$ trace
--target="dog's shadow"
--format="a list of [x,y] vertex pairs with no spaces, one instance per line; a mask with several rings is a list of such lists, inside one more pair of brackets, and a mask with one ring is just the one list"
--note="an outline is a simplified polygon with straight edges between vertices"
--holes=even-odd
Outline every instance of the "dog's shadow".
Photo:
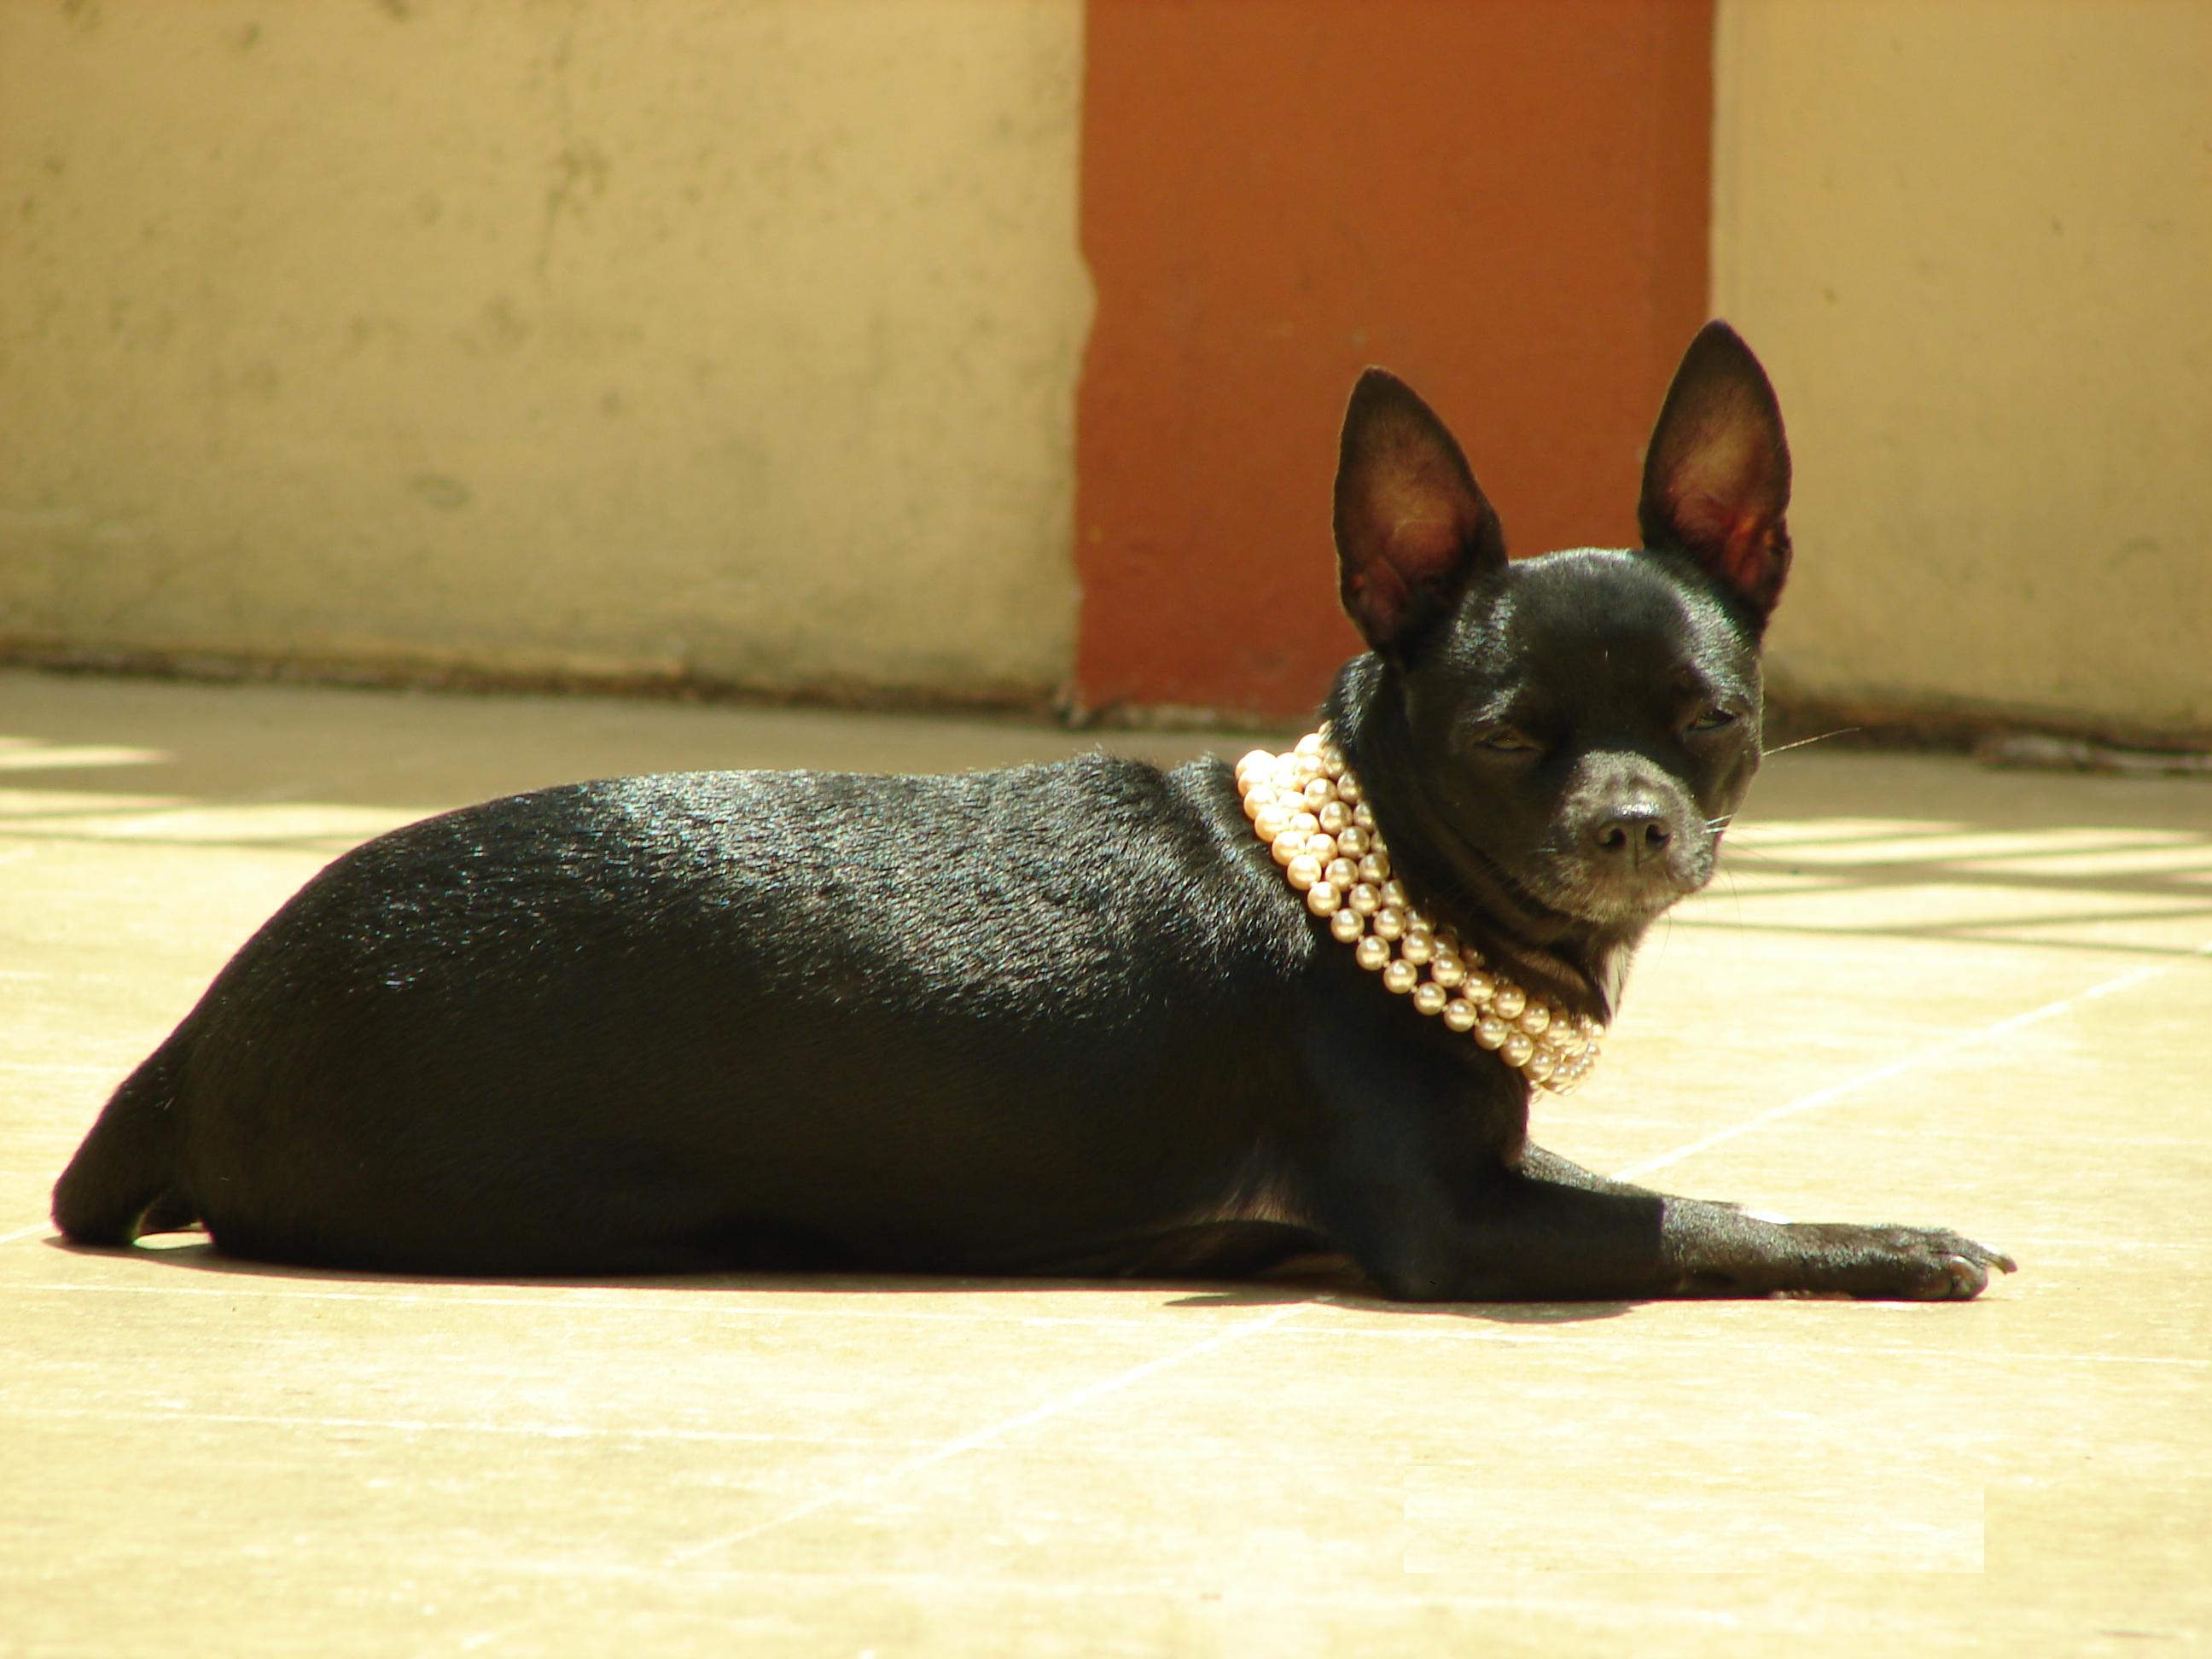
[[129,1256],[169,1269],[226,1277],[369,1286],[478,1285],[519,1289],[680,1289],[763,1291],[848,1297],[1127,1290],[1184,1292],[1165,1304],[1172,1308],[1272,1307],[1299,1304],[1398,1315],[1468,1318],[1504,1324],[1568,1324],[1620,1317],[1644,1305],[1640,1302],[1447,1304],[1405,1302],[1384,1297],[1349,1264],[1326,1258],[1309,1259],[1236,1280],[1198,1277],[964,1276],[829,1272],[733,1272],[607,1276],[414,1274],[274,1263],[227,1255],[202,1231],[150,1235],[125,1247],[86,1246],[52,1234],[43,1243],[71,1256]]

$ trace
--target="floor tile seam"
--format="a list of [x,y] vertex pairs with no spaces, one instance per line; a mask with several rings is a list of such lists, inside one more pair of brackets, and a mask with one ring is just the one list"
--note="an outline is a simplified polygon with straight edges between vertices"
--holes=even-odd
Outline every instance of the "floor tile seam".
[[[305,1302],[340,1301],[427,1309],[463,1308],[596,1313],[629,1316],[697,1314],[737,1322],[786,1319],[896,1323],[985,1324],[1012,1330],[1043,1328],[1066,1333],[1158,1332],[1158,1313],[1122,1317],[945,1313],[835,1308],[720,1308],[706,1310],[544,1298],[453,1298],[356,1296],[316,1291],[252,1291],[245,1294]],[[1575,1340],[1570,1334],[1508,1326],[1451,1328],[1401,1322],[1430,1316],[1374,1309],[1389,1322],[1368,1324],[1304,1324],[1285,1330],[1285,1337],[1308,1346],[1325,1341],[1470,1341],[1518,1346],[1565,1346]],[[2074,1364],[2135,1364],[2212,1370],[2212,1359],[2185,1355],[2134,1355],[1932,1348],[1910,1344],[1831,1344],[1800,1333],[1801,1342],[1824,1353],[1872,1357],[1933,1357],[1972,1362],[2006,1358]],[[221,1289],[45,1282],[12,1285],[0,1281],[0,1301],[11,1291],[65,1295],[106,1291],[132,1295],[180,1294],[221,1297],[229,1293]],[[1739,1340],[1708,1329],[1698,1338],[1702,1349],[1771,1352],[1771,1336],[1764,1334]],[[1290,1306],[1334,1305],[1360,1312],[1333,1297],[1317,1297]]]
[[647,1441],[682,1443],[738,1443],[845,1448],[868,1447],[896,1451],[932,1448],[936,1443],[925,1438],[855,1434],[787,1433],[628,1425],[609,1423],[568,1424],[479,1419],[261,1413],[210,1412],[190,1405],[174,1408],[14,1405],[0,1401],[0,1418],[19,1421],[40,1421],[198,1425],[329,1431],[356,1430],[407,1435],[455,1434],[553,1440]]
[[[338,805],[350,809],[359,804],[342,800],[325,801],[315,798],[328,792],[329,778],[316,777],[238,793],[198,794],[158,790],[144,791],[133,804],[101,806],[95,804],[60,807],[53,817],[112,819],[122,814],[149,817],[174,817],[204,811],[235,811],[276,807]],[[0,771],[0,795],[26,798],[33,802],[59,795],[81,802],[128,800],[137,793],[128,790],[30,786],[17,781],[29,769]],[[364,810],[382,810],[372,805]]]
[[[2143,891],[2147,883],[2154,892],[2173,882],[2187,883],[2212,871],[2212,845],[2193,844],[2186,847],[2141,845],[2075,853],[2026,848],[2014,855],[1857,860],[1799,860],[1797,869],[1781,870],[1744,867],[1723,872],[1749,896],[1820,895],[1867,886],[1886,890],[1928,885],[1993,893],[2003,891],[2045,895]],[[2104,867],[2055,869],[2048,866],[2069,859],[2082,865],[2102,860]]]
[[[1614,1180],[1634,1180],[1709,1149],[1818,1109],[1880,1082],[1888,1081],[1931,1063],[2128,990],[2173,970],[2179,962],[2145,963],[2060,998],[1910,1052],[1896,1059],[1842,1079],[1732,1125],[1613,1172]],[[2212,940],[2197,945],[2190,955],[2199,961],[2212,956]]]
[[[1824,1341],[1816,1330],[1789,1332],[1791,1357],[1925,1359],[1985,1364],[2004,1362],[2078,1365],[2117,1365],[2166,1369],[2190,1373],[2212,1370],[2212,1359],[2184,1354],[2130,1354],[2018,1348],[1982,1350],[1902,1344]],[[1349,1331],[1307,1325],[1285,1333],[1285,1340],[1311,1346],[1329,1341],[1384,1340],[1440,1342],[1500,1340],[1531,1346],[1556,1346],[1562,1353],[1587,1353],[1588,1348],[1561,1337],[1498,1337],[1478,1332],[1449,1330],[1401,1330],[1380,1327]],[[1774,1358],[1777,1334],[1771,1329],[1756,1336],[1732,1337],[1707,1329],[1696,1334],[1695,1353],[1623,1340],[1613,1346],[1622,1352],[1632,1351],[1646,1364],[1677,1351],[1690,1358],[1736,1352],[1749,1358]]]
[[[1547,1566],[1522,1561],[1507,1565],[1504,1575],[1530,1585],[1526,1590],[1486,1593],[1430,1587],[1455,1575],[1452,1569],[1397,1568],[1397,1583],[1387,1588],[1271,1584],[1260,1588],[1218,1589],[1224,1575],[1200,1569],[1182,1581],[994,1573],[869,1570],[843,1563],[817,1569],[773,1565],[702,1565],[470,1555],[452,1564],[462,1571],[526,1580],[562,1576],[629,1583],[666,1582],[673,1576],[695,1585],[730,1586],[751,1583],[789,1591],[806,1588],[1006,1595],[1059,1601],[1148,1600],[1189,1611],[1235,1614],[1243,1608],[1399,1613],[1437,1608],[1455,1614],[1513,1614],[1642,1628],[1657,1623],[1741,1633],[1802,1633],[1797,1612],[1765,1606],[1709,1607],[1680,1594],[1686,1576],[1715,1589],[1736,1584],[1761,1595],[1771,1585],[1771,1564],[1702,1571],[1677,1562],[1636,1570],[1609,1566]],[[1929,1589],[1980,1589],[1987,1570],[1863,1565],[1838,1559],[1835,1553],[1804,1552],[1781,1559],[1791,1571],[1834,1573],[1859,1583],[1875,1571]],[[1876,1620],[1875,1627],[1893,1634],[1949,1618],[1948,1607]],[[1867,1626],[1867,1608],[1853,1603],[1855,1626]],[[1811,1594],[1836,1595],[1844,1586],[1823,1585]],[[1976,1600],[1976,1619],[1987,1617],[1988,1604]]]
[[2072,852],[2093,855],[2115,837],[2129,847],[2194,848],[2206,843],[2205,832],[2194,828],[2130,822],[2042,823],[2014,830],[1942,827],[1960,820],[1887,819],[1873,830],[1863,829],[1864,820],[1848,820],[1855,828],[1836,828],[1845,822],[1800,814],[1795,817],[1749,817],[1734,824],[1723,857],[1778,856],[1778,850],[1796,858],[1831,848],[1851,849],[1894,844],[1922,849],[1930,845],[2000,846],[1994,855],[1972,851],[1964,856],[2006,858],[2013,844],[2056,836]]
[[[1569,1321],[1570,1330],[1530,1330],[1513,1323],[1502,1328],[1461,1315],[1455,1325],[1443,1322],[1453,1316],[1376,1309],[1377,1322],[1356,1325],[1308,1322],[1284,1330],[1283,1340],[1305,1346],[1371,1340],[1422,1342],[1474,1342],[1587,1352],[1591,1334],[1647,1358],[1664,1357],[1677,1332],[1665,1328],[1613,1343],[1601,1333],[1586,1333],[1583,1328],[1607,1321],[1586,1319]],[[1980,1363],[2012,1360],[2089,1364],[2126,1364],[2212,1371],[2212,1358],[2191,1353],[2118,1353],[2076,1350],[1984,1349],[1929,1346],[1905,1340],[1891,1342],[1827,1340],[1817,1327],[1790,1332],[1796,1352],[1842,1357],[1930,1358]],[[1771,1325],[1739,1335],[1706,1323],[1693,1335],[1697,1354],[1740,1351],[1748,1355],[1773,1356],[1776,1333]],[[1852,1304],[1852,1318],[1868,1320],[1899,1305]],[[1790,1297],[1749,1301],[1728,1306],[1771,1310],[1789,1304]],[[1638,1304],[1664,1313],[1663,1304]],[[1917,1310],[1905,1313],[1906,1318],[1923,1316]],[[1935,1315],[1948,1323],[1948,1312]]]
[[[1860,1132],[1870,1145],[1893,1142],[1917,1146],[1987,1145],[1990,1133],[1968,1122],[1917,1124],[1908,1126],[1866,1125]],[[2182,1153],[2212,1149],[2212,1125],[2199,1134],[2127,1136],[2126,1144],[2130,1151]],[[2047,1152],[2074,1149],[2086,1152],[2109,1151],[2114,1143],[2114,1135],[2045,1131],[2039,1128],[2035,1134],[2036,1150]],[[1568,1135],[1560,1133],[1544,1136],[1547,1146],[1557,1142],[1556,1150],[1564,1150]],[[1654,1121],[1647,1119],[1641,1124],[1606,1125],[1608,1129],[1653,1128]],[[1780,1120],[1776,1127],[1787,1127],[1790,1120]],[[1680,1130],[1687,1124],[1668,1126]],[[1616,1139],[1632,1138],[1624,1133]]]
[[[301,833],[255,838],[118,833],[15,834],[0,820],[0,842],[27,842],[32,850],[40,846],[126,849],[154,848],[179,851],[217,853],[258,857],[271,854],[321,858],[328,861],[374,837],[375,831],[368,836],[340,833]],[[394,830],[416,820],[398,819],[386,828]]]
[[[2068,939],[2015,939],[2008,930],[2047,930],[2065,927],[2112,927],[2144,922],[2170,922],[2212,914],[2212,901],[2197,872],[2179,872],[2155,890],[2131,882],[2035,895],[2042,900],[2069,900],[2063,908],[2045,908],[2014,914],[2018,895],[2002,896],[1944,882],[1899,883],[1878,896],[1901,900],[1911,887],[1923,902],[1932,894],[1946,902],[1931,920],[1842,922],[1823,919],[1837,908],[1833,900],[1866,901],[1870,891],[1864,884],[1838,883],[1832,890],[1776,886],[1733,893],[1723,899],[1701,902],[1668,918],[1670,926],[1687,932],[1737,928],[1750,932],[1847,937],[1871,942],[1989,942],[2067,945]],[[1784,906],[1802,901],[1818,915],[1792,919]],[[1736,914],[1755,906],[1762,913],[1755,916]]]
[[[1192,1610],[1201,1606],[1233,1615],[1243,1606],[1256,1609],[1292,1607],[1317,1613],[1335,1609],[1398,1613],[1433,1607],[1462,1613],[1507,1613],[1591,1619],[1607,1626],[1661,1622],[1738,1632],[1750,1628],[1787,1628],[1788,1612],[1762,1619],[1742,1609],[1702,1607],[1679,1595],[1682,1568],[1662,1569],[1516,1567],[1509,1575],[1536,1582],[1526,1590],[1487,1593],[1427,1587],[1427,1581],[1449,1575],[1400,1568],[1399,1583],[1381,1589],[1354,1582],[1338,1587],[1283,1584],[1247,1589],[1227,1588],[1200,1602],[1199,1596],[1222,1581],[1221,1574],[1196,1573],[1197,1582],[1164,1586],[1159,1582],[1103,1577],[1092,1581],[1005,1575],[960,1575],[958,1587],[992,1595],[1019,1594],[1057,1600],[1152,1598]],[[884,1589],[928,1589],[942,1591],[946,1582],[942,1573],[854,1570],[841,1565],[816,1570],[767,1565],[713,1567],[700,1575],[715,1581],[757,1581],[783,1586],[854,1583]],[[1664,1575],[1648,1600],[1628,1600],[1614,1593],[1619,1580],[1646,1580]],[[1759,1580],[1765,1569],[1749,1567],[1738,1571],[1696,1573],[1703,1580]],[[1952,1582],[1977,1576],[1949,1570],[1910,1576]],[[610,1577],[656,1576],[653,1569],[609,1567]],[[1571,1583],[1583,1592],[1569,1597],[1552,1592]]]
[[1841,939],[1892,947],[1914,946],[2007,947],[2012,951],[2043,952],[2062,959],[2070,955],[2154,957],[2177,966],[2201,954],[2195,945],[2025,937],[1995,930],[2006,927],[2026,928],[2039,926],[2135,926],[2143,922],[2212,918],[2212,905],[2191,905],[2185,908],[2091,918],[2054,918],[2047,924],[2030,921],[1966,922],[1894,927],[1769,921],[1723,921],[1693,917],[1673,918],[1668,926],[1685,932],[1826,941]]
[[780,1529],[836,1505],[993,1443],[1024,1428],[1065,1415],[1097,1400],[1126,1389],[1165,1370],[1196,1360],[1230,1344],[1250,1339],[1273,1329],[1312,1304],[1294,1301],[1201,1340],[985,1425],[878,1474],[841,1484],[806,1502],[750,1526],[681,1548],[666,1557],[667,1566],[679,1566]]
[[[386,1293],[253,1285],[215,1286],[33,1280],[13,1284],[0,1279],[0,1299],[12,1294],[162,1296],[234,1300],[245,1297],[313,1303],[329,1302],[436,1310],[457,1308],[631,1316],[660,1314],[741,1321],[781,1318],[862,1321],[885,1323],[994,1324],[1006,1327],[1158,1333],[1158,1310],[1139,1316],[1042,1315],[980,1310],[975,1312],[821,1306],[698,1305],[702,1297],[743,1295],[743,1290],[713,1286],[653,1288],[641,1291],[653,1302],[620,1302],[604,1293],[578,1296],[574,1291],[595,1291],[598,1287],[572,1286],[569,1294],[528,1293],[509,1297],[426,1295],[412,1292]],[[43,1224],[0,1238],[0,1243],[53,1233],[50,1224]],[[824,1296],[882,1294],[873,1289],[824,1292]],[[961,1291],[984,1298],[992,1291]],[[1022,1281],[1010,1279],[1003,1283],[1018,1288]]]
[[[1831,884],[1774,880],[1739,883],[1723,900],[1698,905],[1675,918],[1686,928],[1729,925],[1730,913],[1755,909],[1759,915],[1743,918],[1743,925],[1778,930],[1790,927],[1789,906],[1801,904],[1815,912],[1833,912],[1838,900],[1883,900],[1890,908],[1909,897],[1939,896],[1943,902],[1934,921],[1878,924],[1844,929],[1873,937],[1947,937],[1954,932],[1980,927],[2043,929],[2205,915],[2212,865],[2202,870],[2168,868],[2028,881],[1976,883],[1940,878],[1936,874],[1875,882],[1840,876]],[[1810,928],[1838,928],[1835,922],[1796,923]],[[1946,910],[1967,914],[1955,920],[1942,919]]]
[[2025,1249],[2096,1251],[2111,1253],[2201,1257],[2212,1263],[2212,1240],[2088,1238],[2063,1235],[2044,1235],[2024,1230],[2008,1233],[2008,1239]]

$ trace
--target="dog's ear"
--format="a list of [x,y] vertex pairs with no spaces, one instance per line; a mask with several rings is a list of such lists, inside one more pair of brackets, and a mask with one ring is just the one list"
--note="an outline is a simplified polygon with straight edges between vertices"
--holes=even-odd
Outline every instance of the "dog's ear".
[[1712,320],[1692,340],[1667,395],[1647,455],[1638,518],[1645,545],[1686,551],[1744,600],[1763,623],[1778,602],[1790,564],[1791,549],[1784,518],[1790,490],[1791,466],[1777,398],[1762,368],[1741,339],[1725,323]]
[[1401,380],[1380,368],[1369,368],[1356,385],[1346,411],[1334,489],[1334,525],[1344,608],[1370,646],[1386,653],[1400,648],[1455,605],[1478,569],[1504,567],[1506,554],[1497,515],[1480,489],[1456,442],[1438,418]]

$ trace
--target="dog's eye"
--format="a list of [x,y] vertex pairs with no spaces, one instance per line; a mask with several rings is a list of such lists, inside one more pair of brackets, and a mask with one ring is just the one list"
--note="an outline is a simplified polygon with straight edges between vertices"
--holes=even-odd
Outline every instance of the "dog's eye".
[[1715,707],[1707,709],[1691,721],[1689,729],[1695,732],[1708,732],[1723,729],[1735,724],[1740,717],[1735,713],[1723,708]]
[[1534,751],[1540,746],[1525,733],[1509,726],[1486,729],[1478,733],[1475,740],[1479,746],[1493,753],[1506,754],[1522,754]]

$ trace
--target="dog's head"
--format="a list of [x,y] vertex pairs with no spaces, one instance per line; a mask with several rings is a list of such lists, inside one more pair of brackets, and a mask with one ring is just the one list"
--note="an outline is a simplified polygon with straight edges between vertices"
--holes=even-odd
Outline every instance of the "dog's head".
[[1446,427],[1401,380],[1370,369],[1353,391],[1342,438],[1334,514],[1344,604],[1373,651],[1348,667],[1330,709],[1394,848],[1416,884],[1497,942],[1571,964],[1610,994],[1618,958],[1662,910],[1711,879],[1718,842],[1760,757],[1759,639],[1788,574],[1790,461],[1775,395],[1757,361],[1733,331],[1716,321],[1698,334],[1668,392],[1648,453],[1638,514],[1644,548],[1557,552],[1509,563],[1498,520]]

